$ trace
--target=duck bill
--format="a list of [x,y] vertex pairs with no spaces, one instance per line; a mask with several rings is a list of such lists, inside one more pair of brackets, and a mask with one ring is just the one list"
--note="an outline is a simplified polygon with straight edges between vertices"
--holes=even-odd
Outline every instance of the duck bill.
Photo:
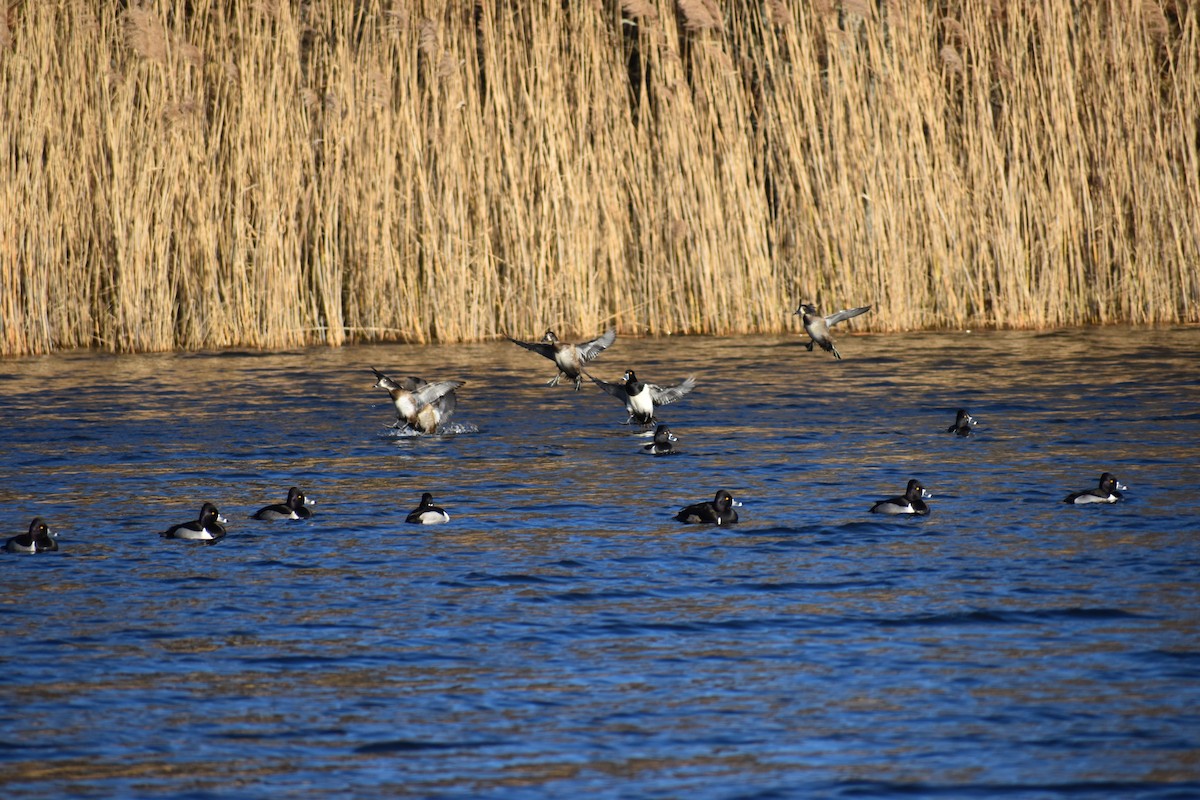
[[921,493],[921,497],[925,499],[930,499],[934,497],[932,493],[925,489],[922,489]]
[[1127,491],[1129,487],[1121,482],[1116,482],[1116,489],[1123,491]]
[[734,507],[742,507],[743,505],[744,504],[740,501],[734,500],[730,503]]
[[222,515],[218,514],[216,518],[217,522],[224,524],[228,524],[228,519]]

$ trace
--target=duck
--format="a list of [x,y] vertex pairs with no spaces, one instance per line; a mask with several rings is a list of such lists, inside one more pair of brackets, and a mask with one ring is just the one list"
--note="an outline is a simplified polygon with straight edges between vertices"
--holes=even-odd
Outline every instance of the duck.
[[55,539],[56,535],[40,517],[36,517],[32,521],[27,532],[7,539],[4,546],[4,550],[11,553],[33,554],[38,552],[55,551],[59,549],[58,544]]
[[689,376],[676,386],[664,387],[640,381],[632,369],[628,369],[624,374],[622,383],[610,383],[596,378],[588,374],[589,378],[604,391],[622,401],[629,415],[625,425],[634,422],[647,426],[656,423],[655,407],[672,403],[680,399],[694,388],[695,380],[693,376]]
[[218,540],[226,536],[226,530],[222,523],[228,523],[227,519],[220,514],[216,506],[210,502],[206,502],[202,505],[198,519],[174,525],[159,535],[168,538],[190,540]]
[[673,455],[678,453],[673,444],[679,439],[674,435],[666,424],[658,424],[653,436],[653,441],[640,449],[642,453],[656,456]]
[[378,380],[374,387],[387,390],[396,408],[398,420],[395,427],[405,426],[427,434],[436,433],[441,426],[448,422],[456,407],[456,389],[464,385],[465,381],[449,380],[430,384],[422,378],[411,376],[394,380],[376,369],[371,368]]
[[405,521],[411,524],[441,524],[449,521],[449,514],[442,508],[432,504],[433,497],[430,492],[424,492],[421,497],[420,505],[408,514]]
[[726,525],[738,522],[738,515],[735,508],[742,506],[741,502],[735,500],[730,492],[722,489],[717,491],[712,501],[706,501],[693,504],[682,509],[673,517],[680,522],[692,524],[709,524]]
[[871,306],[866,306],[842,310],[828,316],[822,316],[817,306],[803,301],[794,313],[801,316],[804,328],[811,340],[805,344],[806,349],[811,353],[814,344],[818,345],[824,350],[833,354],[839,361],[842,357],[836,348],[830,335],[829,329],[838,323],[865,313],[870,310]]
[[312,510],[305,505],[309,500],[301,490],[294,486],[289,489],[286,501],[283,503],[270,505],[260,509],[250,516],[254,519],[264,520],[287,519],[307,519],[312,517]]
[[513,343],[552,360],[558,368],[558,373],[548,381],[548,386],[557,386],[563,377],[573,379],[576,392],[581,390],[583,375],[583,365],[599,357],[603,351],[612,345],[616,338],[616,330],[611,328],[602,335],[589,341],[577,344],[560,341],[554,330],[547,330],[542,339],[537,342],[527,342],[507,337]]
[[908,480],[906,491],[903,495],[879,501],[871,507],[870,512],[894,515],[912,514],[921,516],[928,515],[930,510],[924,499],[932,497],[917,479]]
[[1098,487],[1070,494],[1064,498],[1064,502],[1070,504],[1114,503],[1124,498],[1120,490],[1128,490],[1127,486],[1120,483],[1112,473],[1104,472],[1100,477]]
[[974,428],[979,424],[974,417],[970,415],[966,409],[959,408],[957,412],[955,423],[947,428],[947,432],[953,432],[962,437],[970,436]]

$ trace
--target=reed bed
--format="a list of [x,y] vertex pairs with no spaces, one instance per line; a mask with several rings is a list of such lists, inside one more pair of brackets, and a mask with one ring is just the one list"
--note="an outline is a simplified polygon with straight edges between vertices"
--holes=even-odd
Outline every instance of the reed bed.
[[0,354],[12,355],[81,347],[136,351],[390,340],[449,342],[538,335],[549,325],[569,335],[592,335],[614,323],[624,335],[794,331],[793,310],[800,299],[877,307],[858,328],[1041,327],[1104,323],[1200,322],[1200,5],[1182,0],[1001,0],[746,2],[639,0],[476,2],[348,0],[162,0],[156,3],[6,0],[0,7]]

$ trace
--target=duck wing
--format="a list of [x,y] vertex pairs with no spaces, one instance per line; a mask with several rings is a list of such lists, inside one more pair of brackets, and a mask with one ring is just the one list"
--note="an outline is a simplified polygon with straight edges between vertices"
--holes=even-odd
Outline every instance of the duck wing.
[[628,394],[624,384],[607,382],[590,375],[589,373],[585,373],[594,383],[607,393],[623,401],[627,400]]
[[274,504],[262,508],[251,515],[251,518],[260,520],[271,519],[278,517],[290,517],[297,511],[286,504]]
[[653,384],[645,384],[650,391],[653,402],[657,405],[665,405],[677,401],[694,388],[695,384],[695,376],[689,376],[679,384],[669,387],[663,387]]
[[464,381],[441,381],[436,383],[424,385],[413,391],[413,396],[418,408],[423,407],[440,399],[464,384]]
[[456,410],[457,402],[457,397],[455,391],[450,391],[437,398],[434,403],[445,420]]
[[527,342],[518,340],[511,337],[505,337],[515,344],[552,360],[555,358],[555,345],[545,342]]
[[681,522],[694,524],[699,523],[716,521],[716,514],[710,502],[701,502],[687,506],[679,511],[674,518]]
[[851,309],[845,309],[825,317],[826,326],[832,326],[840,322],[863,314],[870,310],[871,306],[864,306]]
[[577,345],[577,349],[580,359],[585,362],[591,361],[598,357],[602,352],[614,343],[616,336],[616,330],[610,328],[601,336],[588,342]]
[[6,549],[10,552],[18,552],[19,549],[28,549],[33,547],[35,542],[34,535],[30,532],[19,534],[8,539],[5,545]]

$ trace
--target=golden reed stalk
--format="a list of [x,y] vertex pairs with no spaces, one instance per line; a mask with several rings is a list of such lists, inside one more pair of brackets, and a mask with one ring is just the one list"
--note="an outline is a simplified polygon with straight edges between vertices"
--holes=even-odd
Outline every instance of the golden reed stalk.
[[877,306],[859,325],[879,330],[968,326],[1035,327],[1117,322],[1200,322],[1200,4],[1165,0],[935,2],[644,0],[477,2],[350,0],[163,0],[151,3],[0,0],[0,355],[83,347],[136,351],[247,346],[267,348],[376,339],[462,341],[539,333],[550,325],[568,335],[591,335],[614,323],[625,334],[777,332],[794,328],[797,301]]

